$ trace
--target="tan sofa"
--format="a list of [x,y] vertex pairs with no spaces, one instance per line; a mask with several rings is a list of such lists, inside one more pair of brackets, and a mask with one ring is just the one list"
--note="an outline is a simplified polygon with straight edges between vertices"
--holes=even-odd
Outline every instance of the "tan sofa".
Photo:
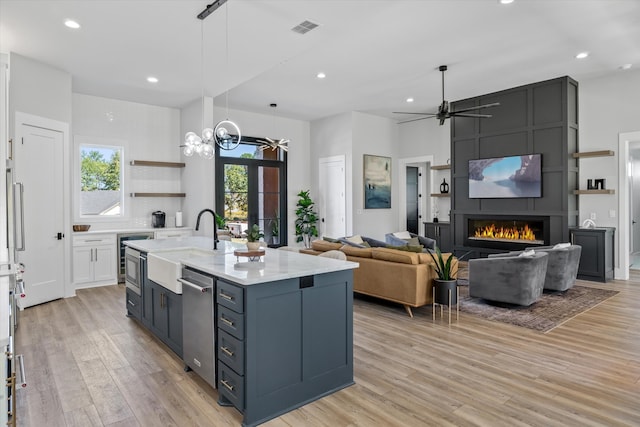
[[[402,304],[409,315],[413,317],[411,308],[424,306],[432,303],[433,287],[433,281],[436,276],[433,266],[433,261],[428,253],[417,253],[379,247],[375,248],[359,248],[321,240],[317,240],[312,243],[312,249],[302,249],[301,253],[316,255],[329,250],[340,250],[346,254],[348,261],[359,262],[359,268],[354,270],[354,291],[363,294]],[[454,262],[454,277],[457,277],[457,262]],[[452,254],[443,254],[445,261]]]

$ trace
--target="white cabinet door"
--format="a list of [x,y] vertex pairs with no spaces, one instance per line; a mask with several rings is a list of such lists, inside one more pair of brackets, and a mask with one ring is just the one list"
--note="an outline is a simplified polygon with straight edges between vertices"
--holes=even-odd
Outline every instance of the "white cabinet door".
[[115,246],[108,245],[94,247],[94,260],[93,264],[94,270],[94,275],[93,280],[97,282],[106,281],[113,281],[114,285],[117,281],[117,274],[115,262],[116,261]]
[[157,239],[175,238],[184,237],[188,237],[192,235],[192,230],[166,230],[162,231],[155,231],[154,234],[154,238]]
[[89,247],[74,247],[73,252],[73,275],[74,283],[85,283],[93,281],[93,248]]

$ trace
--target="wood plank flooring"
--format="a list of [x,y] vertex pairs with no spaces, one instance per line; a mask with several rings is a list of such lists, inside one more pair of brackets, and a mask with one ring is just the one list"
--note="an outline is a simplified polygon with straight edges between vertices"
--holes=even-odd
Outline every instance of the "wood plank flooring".
[[[631,281],[614,281],[604,284],[580,281],[582,285],[618,290],[619,294],[545,334],[460,313],[460,320],[449,325],[439,318],[432,322],[430,306],[416,309],[411,320],[401,306],[356,297],[354,311],[354,349],[355,385],[266,423],[271,427],[294,426],[640,426],[640,272],[632,271]],[[125,317],[124,286],[118,285],[76,291],[77,297],[52,302],[21,311],[15,346],[24,356],[29,387],[18,391],[18,426],[239,426],[242,417],[235,409],[216,405],[217,392],[192,373],[184,373],[182,361],[135,321]]]

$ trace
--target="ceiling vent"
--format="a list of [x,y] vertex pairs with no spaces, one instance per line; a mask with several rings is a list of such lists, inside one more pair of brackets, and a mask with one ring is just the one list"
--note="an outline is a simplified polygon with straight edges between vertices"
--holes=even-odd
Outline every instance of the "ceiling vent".
[[296,33],[301,34],[305,34],[319,26],[319,25],[310,21],[306,20],[305,20],[293,28],[291,30]]

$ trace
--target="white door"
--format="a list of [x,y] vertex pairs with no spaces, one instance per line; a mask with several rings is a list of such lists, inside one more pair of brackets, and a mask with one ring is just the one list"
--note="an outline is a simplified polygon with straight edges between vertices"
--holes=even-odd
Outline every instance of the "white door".
[[319,159],[319,183],[318,210],[320,218],[320,226],[319,230],[322,236],[326,236],[334,238],[342,237],[346,235],[346,185],[345,162],[344,156],[336,156],[332,157]]
[[[24,184],[23,198],[24,214],[24,250],[17,253],[17,260],[25,264],[24,280],[26,287],[26,297],[22,301],[21,307],[27,307],[60,298],[64,296],[64,254],[63,235],[63,198],[64,194],[63,167],[63,136],[61,132],[24,124],[20,124],[20,139],[14,144],[15,180]],[[16,242],[16,246],[20,246],[22,242]]]

